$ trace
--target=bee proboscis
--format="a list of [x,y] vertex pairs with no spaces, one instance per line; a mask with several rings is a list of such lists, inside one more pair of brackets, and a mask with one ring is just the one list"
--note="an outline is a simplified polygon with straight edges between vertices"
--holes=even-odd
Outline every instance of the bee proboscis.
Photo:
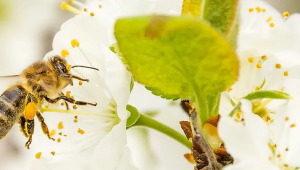
[[[70,97],[63,94],[62,90],[69,85],[73,85],[73,79],[77,79],[83,81],[89,81],[88,79],[84,79],[70,73],[70,68],[81,67],[89,68],[98,70],[98,69],[91,67],[77,65],[70,67],[65,59],[59,56],[54,56],[45,61],[39,61],[34,63],[23,71],[21,75],[22,81],[16,83],[12,85],[5,91],[4,91],[0,97],[0,139],[5,137],[15,123],[19,123],[21,132],[29,139],[25,144],[28,149],[32,141],[32,136],[34,132],[34,118],[36,115],[39,121],[40,121],[43,132],[47,135],[49,139],[55,140],[50,137],[48,128],[39,110],[45,102],[52,103],[56,103],[60,100],[64,100],[68,109],[67,102],[78,105],[89,105],[96,106],[98,103],[90,103],[83,101],[77,101]],[[57,96],[59,97],[51,98],[53,96]]]

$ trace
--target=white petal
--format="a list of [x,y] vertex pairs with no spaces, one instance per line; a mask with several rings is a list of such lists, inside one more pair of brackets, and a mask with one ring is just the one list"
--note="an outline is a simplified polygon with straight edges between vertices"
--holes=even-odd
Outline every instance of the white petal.
[[225,170],[280,170],[279,168],[273,165],[268,161],[267,162],[258,160],[252,162],[250,161],[244,160],[243,162],[231,165],[226,166],[224,169]]
[[126,145],[124,148],[122,157],[119,163],[117,168],[115,169],[118,170],[139,170],[132,164],[130,151],[128,147]]

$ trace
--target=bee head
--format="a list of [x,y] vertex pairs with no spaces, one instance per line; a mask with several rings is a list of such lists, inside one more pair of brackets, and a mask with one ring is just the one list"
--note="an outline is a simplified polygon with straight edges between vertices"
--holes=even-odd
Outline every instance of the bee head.
[[58,79],[60,82],[64,82],[64,86],[71,85],[73,85],[73,82],[71,76],[70,70],[70,66],[68,66],[67,61],[63,58],[59,56],[55,56],[51,58],[50,61],[54,68],[57,74],[58,78]]

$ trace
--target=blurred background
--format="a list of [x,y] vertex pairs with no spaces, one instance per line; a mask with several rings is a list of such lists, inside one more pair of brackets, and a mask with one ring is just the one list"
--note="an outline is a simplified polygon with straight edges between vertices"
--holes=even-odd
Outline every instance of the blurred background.
[[[26,67],[35,61],[42,59],[44,55],[52,49],[52,40],[56,32],[58,32],[62,23],[75,15],[71,13],[60,9],[61,0],[0,0],[0,76],[17,75]],[[183,153],[189,152],[175,141],[153,131],[149,130],[134,128],[128,131],[129,138],[128,142],[132,149],[134,161],[142,170],[163,170],[170,169],[175,170],[192,169],[192,165],[183,159]],[[179,106],[178,102],[172,102],[163,100],[158,97],[153,96],[140,85],[136,84],[131,96],[130,103],[138,108],[140,111],[155,114],[157,119],[174,128],[180,131],[178,120],[187,120],[187,117]],[[5,139],[0,140],[0,170],[12,170],[29,169],[31,163],[36,152],[35,150],[27,150],[24,146],[26,140],[20,132],[17,124],[8,135]],[[288,11],[292,13],[300,12],[300,0],[265,0],[281,12]],[[0,90],[5,90],[10,82],[1,79]],[[166,114],[158,114],[163,112],[172,114],[172,117],[166,117]],[[137,138],[136,133],[145,140],[139,140],[142,138]],[[140,156],[141,151],[148,154]],[[36,133],[42,133],[39,129]]]

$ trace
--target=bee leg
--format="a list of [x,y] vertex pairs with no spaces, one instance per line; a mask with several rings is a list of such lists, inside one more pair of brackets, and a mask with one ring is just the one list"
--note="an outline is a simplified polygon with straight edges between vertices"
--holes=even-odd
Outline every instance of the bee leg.
[[44,133],[45,134],[49,137],[48,138],[54,141],[55,141],[55,139],[50,137],[49,131],[47,126],[45,122],[44,123],[44,119],[40,112],[39,113],[37,110],[36,115],[38,119],[41,123],[41,127]]
[[80,77],[73,75],[72,74],[72,78],[75,79],[83,81],[89,82],[89,79],[84,79]]
[[[69,110],[70,110],[69,107],[68,103],[65,101],[64,102],[66,106],[66,109]],[[62,96],[65,96],[63,92],[62,92],[58,95]]]
[[88,105],[97,106],[97,103],[91,103],[83,101],[77,101],[70,97],[64,96],[60,96],[54,99],[51,99],[46,96],[44,96],[45,100],[50,103],[56,103],[60,100],[64,100],[70,103],[78,105]]
[[25,130],[25,123],[26,121],[24,117],[22,116],[21,115],[19,122],[20,126],[20,130],[27,139],[28,137],[28,135]]
[[25,143],[25,147],[27,147],[27,149],[31,149],[29,147],[32,141],[32,136],[34,132],[34,119],[31,120],[27,119],[26,119],[24,127],[25,127],[25,133],[26,133],[28,137],[28,141]]

